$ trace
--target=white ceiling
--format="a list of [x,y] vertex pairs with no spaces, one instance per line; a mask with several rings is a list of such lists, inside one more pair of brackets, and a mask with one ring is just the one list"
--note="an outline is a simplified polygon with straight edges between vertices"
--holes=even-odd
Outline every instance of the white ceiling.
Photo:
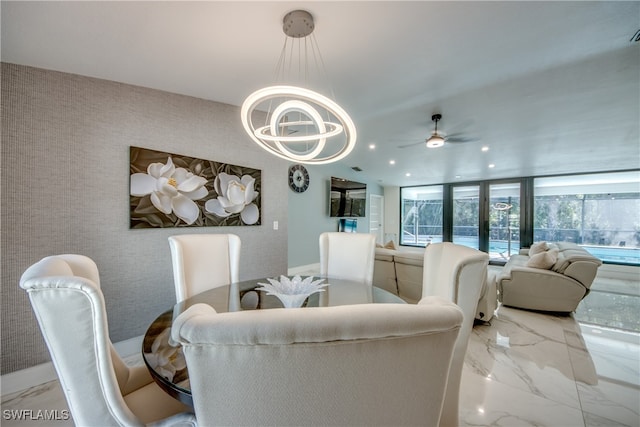
[[[284,38],[281,28],[283,15],[294,9],[306,9],[314,15],[317,39],[337,102],[350,114],[358,129],[358,147],[343,162],[363,169],[362,174],[385,185],[410,185],[589,171],[633,169],[640,167],[640,43],[629,40],[640,27],[640,2],[458,2],[400,1],[232,2],[13,2],[1,1],[2,61],[107,79],[237,105],[254,90],[274,83],[274,71]],[[424,140],[433,131],[432,113],[444,115],[438,128],[446,132],[462,132],[481,141],[435,149],[419,145],[401,150],[398,146]],[[491,149],[484,154],[479,150],[483,144]]]

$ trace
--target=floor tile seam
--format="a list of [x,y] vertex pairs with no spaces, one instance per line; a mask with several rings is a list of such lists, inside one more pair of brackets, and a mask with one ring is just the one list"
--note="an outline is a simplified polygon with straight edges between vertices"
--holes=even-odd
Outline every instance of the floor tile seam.
[[[595,413],[587,411],[583,411],[583,418],[586,414],[591,416],[596,417],[602,420],[605,420],[612,423],[608,425],[615,426],[636,427],[640,425],[640,421],[639,419],[639,423],[635,426],[629,424],[625,424],[611,419]],[[587,426],[587,421],[585,416],[585,426]]]
[[[615,380],[611,381],[604,377],[597,375],[599,382],[594,385],[576,381],[579,401],[582,409],[583,414],[587,414],[611,421],[616,425],[623,425],[631,427],[638,427],[636,426],[631,426],[593,412],[586,409],[584,405],[592,406],[594,396],[600,396],[601,392],[600,388],[604,385],[600,383],[600,380],[608,384],[614,384],[618,386],[633,388],[640,392],[640,387],[625,383],[621,383]],[[615,402],[607,398],[607,401],[613,402],[616,407],[638,414],[638,408],[630,408],[619,402]],[[603,400],[598,400],[599,405],[603,403]],[[640,418],[638,418],[638,426],[640,426]]]
[[[536,393],[531,390],[531,388],[521,387],[508,382],[503,381],[493,376],[489,378],[477,371],[471,366],[467,365],[469,369],[469,373],[483,378],[491,384],[494,384],[514,390],[521,393],[525,393],[532,396],[570,408],[575,410],[582,411],[581,403],[579,397],[576,385],[575,401],[577,402],[577,406],[551,398],[547,395]],[[575,379],[567,379],[570,381],[575,385]],[[558,374],[564,376],[559,370],[556,370]],[[573,372],[573,365],[572,367],[572,374]]]
[[[574,400],[575,404],[571,404],[565,401],[560,401],[557,399],[551,398],[547,395],[533,392],[531,388],[527,387],[523,387],[500,380],[500,378],[492,377],[489,382],[533,396],[576,410],[581,411],[580,403],[576,388],[575,396]],[[493,342],[484,342],[489,345],[485,348],[490,352],[494,351],[503,352],[502,347]],[[575,384],[575,374],[569,353],[567,357],[573,378],[567,378],[568,381]],[[550,343],[554,345],[561,345],[567,350],[568,344],[560,342],[557,340],[549,340]],[[566,377],[559,368],[553,368],[558,374],[566,378]],[[484,376],[476,371],[471,371],[476,375]],[[513,354],[506,356],[513,360]],[[528,363],[533,361],[526,359]],[[490,356],[495,358],[495,354]],[[523,383],[528,383],[524,379]],[[519,347],[511,347],[515,349]]]
[[[611,401],[611,400],[605,397],[606,401],[600,399],[595,401],[596,406],[603,407],[606,409],[612,409],[618,412],[625,412],[635,418],[637,422],[636,424],[629,424],[613,419],[610,417],[586,409],[582,410],[583,414],[587,414],[611,421],[616,425],[634,427],[640,426],[640,415],[638,406],[630,407],[620,402]],[[601,392],[596,388],[599,386],[592,386],[584,385],[593,391],[592,395],[587,394],[587,390],[583,391],[585,400],[588,401],[584,403],[588,405],[590,396],[593,404],[593,396],[602,397]],[[597,410],[592,403],[591,407]]]
[[[572,357],[572,351],[583,351],[589,354],[588,348],[587,348],[581,333],[577,333],[578,338],[582,340],[584,346],[583,350],[577,347],[571,347],[568,343],[566,349],[571,368],[572,373],[574,381],[574,385],[579,407],[578,409],[582,412],[583,422],[586,427],[587,425],[587,421],[585,417],[585,412],[578,382],[576,379],[578,376],[576,370],[577,369],[574,362],[574,357]],[[565,334],[568,332],[565,330]]]
[[[578,407],[574,409],[580,410],[583,414],[583,421],[586,427],[586,421],[584,418],[584,412],[581,398],[580,397],[579,389],[576,378],[578,377],[576,374],[576,368],[574,364],[574,360],[571,353],[573,348],[570,343],[571,341],[566,335],[568,331],[563,329],[563,335],[566,343],[565,348],[567,358],[571,367],[572,378],[569,380],[573,380],[573,385],[575,389],[575,394],[577,401]],[[579,351],[581,350],[575,347],[575,351]],[[585,343],[585,348],[584,350],[588,352]]]
[[[569,346],[563,333],[564,342],[556,339],[549,339],[537,341],[534,343],[505,347],[499,344],[495,340],[485,339],[480,335],[477,337],[484,342],[484,350],[488,353],[488,357],[497,361],[499,356],[502,355],[511,361],[515,366],[511,371],[517,373],[523,367],[522,363],[531,364],[536,364],[535,360],[528,358],[526,348],[541,345],[550,345],[556,348],[561,352],[564,350],[566,354],[565,360],[556,360],[557,363],[562,363],[566,367],[571,369],[571,379],[564,374],[561,366],[549,366],[557,375],[561,376],[571,383],[575,384],[575,371],[568,348]],[[548,399],[548,396],[533,392],[531,387],[514,385],[499,378],[492,376],[489,380],[549,400],[580,410],[580,408],[570,405],[565,402],[561,402],[556,399]],[[485,376],[476,367],[476,363],[470,359],[465,363],[475,375]],[[530,375],[523,370],[526,378],[521,375],[517,375],[523,384],[537,384],[531,377],[531,381],[527,381]],[[576,391],[574,401],[579,404],[578,396]]]
[[[640,385],[627,382],[614,378],[607,377],[602,375],[597,375],[597,379],[602,382],[608,384],[612,384],[618,386],[633,389],[637,391],[640,397]],[[599,386],[600,384],[593,385],[582,383],[584,387],[594,388]]]
[[[514,390],[520,393],[523,393],[545,401],[553,403],[555,405],[557,405],[584,413],[578,394],[578,407],[565,403],[567,402],[561,402],[556,399],[551,398],[535,393],[530,390],[525,390],[519,387],[492,378],[488,380],[490,383],[494,383],[506,388]],[[583,417],[583,423],[584,421],[584,415]],[[576,389],[577,392],[577,386]]]
[[[515,327],[515,329],[539,338],[539,340],[532,344],[538,344],[542,342],[547,341],[558,344],[563,345],[567,345],[566,339],[564,333],[564,327],[562,330],[562,339],[557,338],[553,336],[545,335],[537,331],[534,327],[525,326],[521,323],[513,319],[503,317],[499,319],[497,316],[496,320],[505,324],[506,326]],[[521,345],[521,347],[525,347],[527,345]]]

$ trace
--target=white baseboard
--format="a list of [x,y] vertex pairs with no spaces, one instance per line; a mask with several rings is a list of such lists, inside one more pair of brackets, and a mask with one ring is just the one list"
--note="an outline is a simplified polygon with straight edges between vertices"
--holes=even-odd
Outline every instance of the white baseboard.
[[126,340],[115,343],[114,344],[115,349],[122,358],[126,358],[133,355],[141,354],[142,348],[142,343],[144,336],[140,335]]
[[[1,384],[1,394],[3,396],[24,390],[39,385],[58,379],[55,369],[51,361],[7,374],[1,376],[0,382]],[[123,358],[141,353],[143,335],[113,344],[116,350]]]
[[316,263],[312,264],[300,266],[288,268],[288,275],[305,274],[316,274],[316,275],[320,273],[320,263]]

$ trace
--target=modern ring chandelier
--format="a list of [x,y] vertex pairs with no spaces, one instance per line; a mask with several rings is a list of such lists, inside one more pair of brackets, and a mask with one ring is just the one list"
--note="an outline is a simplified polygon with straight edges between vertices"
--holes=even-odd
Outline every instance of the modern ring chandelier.
[[[357,136],[355,126],[348,114],[334,101],[312,90],[300,87],[287,85],[275,85],[258,90],[247,97],[242,106],[241,113],[242,124],[249,135],[256,143],[269,152],[279,157],[301,163],[314,164],[324,164],[337,161],[347,156],[354,148]],[[286,35],[284,45],[275,71],[278,79],[291,79],[291,75],[284,76],[294,68],[298,69],[298,78],[303,77],[305,85],[309,83],[309,56],[313,57],[315,68],[324,70],[324,65],[315,37],[309,37],[314,29],[313,17],[308,11],[298,10],[288,13],[283,20],[283,30]],[[294,57],[297,52],[297,64]]]

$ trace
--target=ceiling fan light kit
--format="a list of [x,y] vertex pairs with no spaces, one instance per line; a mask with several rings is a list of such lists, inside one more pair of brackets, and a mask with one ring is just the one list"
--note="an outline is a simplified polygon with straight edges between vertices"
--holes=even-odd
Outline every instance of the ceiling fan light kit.
[[437,135],[432,136],[426,140],[426,146],[429,148],[436,148],[441,147],[444,145],[445,141],[441,136]]
[[[324,164],[337,161],[347,156],[355,146],[357,135],[355,125],[347,113],[334,101],[316,92],[303,88],[290,85],[276,85],[257,90],[246,98],[241,109],[241,120],[244,128],[252,140],[268,152],[284,159],[306,164]],[[296,10],[286,14],[283,20],[283,31],[286,36],[276,72],[276,76],[291,68],[295,51],[304,52],[304,58],[298,57],[298,70],[305,70],[304,82],[308,81],[306,73],[308,66],[307,49],[311,50],[311,57],[316,61],[320,60],[322,67],[318,67],[324,70],[324,64],[315,40],[308,41],[315,27],[312,15],[305,10]],[[264,115],[258,115],[261,119],[254,121],[254,111],[266,111],[266,121],[259,123]],[[287,40],[291,38],[290,57],[287,64]],[[294,49],[293,44],[297,41],[299,45],[298,49]]]
[[438,123],[442,118],[442,114],[433,114],[431,118],[435,123],[435,129],[430,137],[423,141],[399,146],[397,147],[402,149],[424,144],[429,148],[438,148],[450,143],[454,144],[471,142],[479,139],[477,138],[473,138],[465,137],[455,133],[451,134],[442,133],[438,133]]
[[435,148],[442,147],[445,142],[444,138],[440,136],[437,132],[437,126],[439,119],[440,121],[442,117],[441,113],[432,115],[432,119],[435,123],[435,130],[432,136],[426,140],[426,146],[429,148]]

